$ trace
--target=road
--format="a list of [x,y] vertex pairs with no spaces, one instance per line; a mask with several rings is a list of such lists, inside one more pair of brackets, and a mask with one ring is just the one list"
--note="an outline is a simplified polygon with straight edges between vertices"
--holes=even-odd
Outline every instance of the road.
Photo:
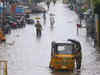
[[[80,29],[79,34],[80,35],[77,35],[76,24],[79,23],[78,17],[77,16],[75,12],[70,10],[67,6],[65,3],[65,5],[58,1],[55,7],[51,4],[50,9],[47,14],[47,18],[46,23],[44,26],[42,18],[41,20],[41,24],[43,25],[43,29],[41,38],[37,38],[36,35],[35,29],[34,25],[27,25],[25,28],[21,29],[13,30],[11,35],[7,35],[7,42],[13,44],[7,45],[0,46],[0,59],[7,59],[8,61],[8,75],[100,75],[100,51],[93,48],[92,43],[93,42],[87,42],[86,39],[86,33],[85,29]],[[76,39],[80,41],[82,45],[83,58],[82,63],[82,68],[80,73],[77,73],[76,71],[72,73],[73,72],[53,72],[48,68],[50,60],[51,45],[51,41],[53,41],[62,42],[67,41],[68,38],[71,38]],[[55,21],[56,21],[54,26],[52,29],[49,23],[49,15],[50,13],[54,13],[55,15]],[[36,16],[41,16],[41,14],[38,15],[34,14],[36,15],[31,15],[32,19],[33,18]]]

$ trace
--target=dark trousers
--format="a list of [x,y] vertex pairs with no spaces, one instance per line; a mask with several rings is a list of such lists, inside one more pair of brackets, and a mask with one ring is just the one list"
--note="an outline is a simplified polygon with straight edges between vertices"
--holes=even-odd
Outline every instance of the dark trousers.
[[40,29],[36,29],[37,36],[41,36],[41,30]]
[[80,69],[81,67],[81,62],[82,58],[81,57],[77,57],[76,59],[76,63],[77,69]]
[[0,40],[0,43],[5,43],[7,41],[5,40]]

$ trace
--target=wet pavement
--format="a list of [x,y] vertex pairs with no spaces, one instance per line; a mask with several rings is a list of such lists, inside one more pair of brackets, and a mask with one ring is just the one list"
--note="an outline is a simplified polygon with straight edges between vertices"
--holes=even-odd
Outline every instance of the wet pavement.
[[[56,6],[54,8],[53,4],[51,4],[50,9],[47,14],[47,18],[45,26],[43,23],[42,16],[42,14],[39,14],[31,15],[31,18],[35,18],[37,16],[41,16],[41,23],[43,27],[42,35],[41,38],[36,38],[36,34],[34,25],[27,25],[25,28],[21,29],[13,30],[11,35],[7,35],[7,44],[5,45],[0,46],[0,59],[7,59],[8,61],[8,75],[34,75],[32,74],[37,75],[100,75],[100,51],[93,48],[93,46],[92,42],[87,42],[86,39],[86,30],[84,29],[80,29],[79,31],[79,35],[77,35],[76,26],[77,23],[80,23],[77,21],[79,21],[77,16],[75,12],[68,9],[67,5],[62,4],[61,2],[57,2]],[[72,38],[76,39],[80,41],[82,45],[83,58],[82,63],[82,68],[80,73],[74,72],[53,72],[48,68],[50,59],[51,45],[51,41],[56,40],[54,41],[61,42],[67,41],[68,38]],[[49,15],[50,13],[54,13],[55,15],[55,21],[56,21],[54,26],[52,27],[50,26],[49,19],[50,16]]]

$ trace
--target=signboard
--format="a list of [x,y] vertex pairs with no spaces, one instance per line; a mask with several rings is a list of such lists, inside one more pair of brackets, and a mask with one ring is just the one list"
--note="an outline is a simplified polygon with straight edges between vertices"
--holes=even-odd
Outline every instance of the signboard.
[[95,24],[96,28],[96,35],[97,45],[100,45],[100,41],[99,43],[100,39],[100,28],[99,24],[100,26],[99,21],[99,17],[96,13],[95,18],[95,22],[96,26]]
[[3,10],[2,6],[1,8],[0,6],[0,14],[2,14]]
[[23,15],[24,13],[24,8],[22,7],[17,7],[16,10],[16,15]]

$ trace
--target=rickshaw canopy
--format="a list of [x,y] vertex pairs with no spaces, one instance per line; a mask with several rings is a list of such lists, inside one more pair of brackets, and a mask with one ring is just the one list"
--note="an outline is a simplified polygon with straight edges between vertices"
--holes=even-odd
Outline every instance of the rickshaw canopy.
[[75,46],[71,43],[56,43],[54,46],[54,51],[55,49],[54,53],[55,52],[58,54],[72,54],[73,52],[73,46]]

